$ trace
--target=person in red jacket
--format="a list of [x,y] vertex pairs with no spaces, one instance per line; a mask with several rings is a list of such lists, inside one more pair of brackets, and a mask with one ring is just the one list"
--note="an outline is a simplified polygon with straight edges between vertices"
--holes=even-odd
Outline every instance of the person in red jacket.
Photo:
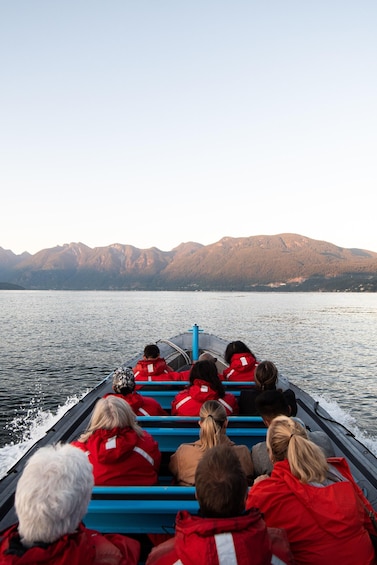
[[147,559],[146,565],[217,565],[221,563],[229,565],[271,565],[271,563],[289,564],[293,563],[292,558],[284,532],[275,530],[273,539],[267,528],[259,511],[255,508],[245,512],[245,505],[248,487],[245,473],[233,448],[226,445],[220,445],[207,450],[198,464],[195,476],[196,494],[200,509],[197,516],[184,511],[179,512],[176,518],[175,537],[153,548]]
[[279,416],[272,420],[267,433],[267,446],[274,465],[271,476],[262,476],[256,479],[248,495],[247,508],[259,507],[268,526],[282,528],[286,530],[296,565],[333,565],[338,562],[344,565],[371,565],[375,563],[374,551],[367,529],[370,522],[367,512],[374,510],[354,481],[347,463],[343,458],[326,458],[322,450],[307,438],[306,429],[296,421],[285,416]]
[[[135,379],[133,371],[131,367],[124,368],[120,367],[114,371],[112,379],[112,384],[115,395],[124,400],[130,405],[134,413],[138,416],[165,416],[168,414],[155,399],[150,397],[145,397],[135,391]],[[105,398],[113,393],[110,393],[103,397]]]
[[143,354],[143,358],[139,360],[133,370],[136,381],[162,381],[179,380],[176,373],[170,366],[168,366],[164,358],[160,357],[160,350],[156,344],[150,344],[145,346]]
[[139,562],[140,546],[138,541],[119,534],[101,534],[95,530],[87,529],[82,523],[91,497],[93,478],[91,466],[85,454],[67,443],[42,447],[30,457],[18,482],[15,497],[15,508],[19,522],[0,534],[0,561],[2,565],[34,565],[38,564],[53,565],[110,565],[135,565]]
[[171,414],[182,416],[199,416],[201,405],[208,400],[218,400],[225,408],[228,416],[238,414],[238,406],[236,398],[233,394],[225,392],[225,388],[220,379],[217,370],[216,364],[211,361],[199,361],[194,364],[190,372],[190,386],[186,389],[178,393],[172,402],[172,407]]
[[139,427],[136,421],[136,417],[129,404],[113,394],[97,401],[87,429],[73,444],[87,453],[89,460],[93,467],[95,485],[110,486],[118,486],[153,485],[157,483],[161,456],[158,444],[149,433]]
[[229,365],[230,366],[223,371],[222,378],[223,380],[232,381],[246,381],[253,382],[255,370],[257,364],[257,360],[255,356],[244,342],[240,341],[233,341],[228,344],[225,351],[224,358]]

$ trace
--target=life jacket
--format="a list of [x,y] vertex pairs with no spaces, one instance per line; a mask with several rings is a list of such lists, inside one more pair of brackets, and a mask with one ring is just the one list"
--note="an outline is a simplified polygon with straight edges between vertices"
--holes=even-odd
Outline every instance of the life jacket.
[[173,371],[166,363],[164,358],[159,357],[154,359],[143,359],[139,360],[133,370],[136,381],[145,380],[153,381],[156,380],[173,380],[169,377],[169,373],[173,373]]
[[126,395],[111,393],[104,395],[104,398],[113,394],[125,400],[131,407],[134,413],[138,416],[164,416],[168,415],[167,413],[161,406],[154,398],[143,396],[135,391]]
[[167,553],[158,547],[150,554],[146,565],[271,565],[272,563],[293,564],[292,557],[283,531],[280,538],[277,531],[271,537],[258,509],[253,509],[241,516],[226,518],[204,518],[192,515],[185,511],[179,512],[176,519],[176,532],[175,539],[166,543]]
[[161,456],[157,443],[149,433],[144,430],[141,438],[132,428],[115,428],[110,430],[98,429],[90,436],[86,442],[74,441],[72,444],[86,452],[93,467],[95,485],[111,486],[134,485],[153,485],[157,483]]
[[230,366],[224,370],[222,376],[222,380],[235,381],[254,381],[254,375],[257,362],[256,358],[252,354],[248,353],[234,353],[231,359]]
[[357,564],[370,565],[374,564],[374,551],[365,524],[365,511],[361,500],[368,504],[359,487],[355,484],[346,461],[341,458],[329,458],[328,462],[343,479],[323,485],[303,483],[292,474],[287,460],[276,462],[270,477],[256,483],[249,491],[246,507],[259,507],[268,526],[286,529],[292,552],[298,565],[332,565],[337,562],[346,565],[353,565]]
[[187,416],[199,416],[201,405],[208,400],[216,400],[222,404],[226,410],[227,415],[234,415],[238,414],[238,406],[236,398],[233,394],[227,393],[220,399],[218,392],[211,388],[208,382],[200,379],[195,379],[193,383],[189,388],[178,393],[172,402],[172,415]]
[[0,564],[5,565],[114,565],[137,565],[140,553],[140,545],[138,541],[119,534],[104,534],[88,529],[81,523],[75,533],[65,535],[55,542],[50,544],[43,543],[27,548],[22,545],[18,532],[18,525],[17,523],[0,534]]

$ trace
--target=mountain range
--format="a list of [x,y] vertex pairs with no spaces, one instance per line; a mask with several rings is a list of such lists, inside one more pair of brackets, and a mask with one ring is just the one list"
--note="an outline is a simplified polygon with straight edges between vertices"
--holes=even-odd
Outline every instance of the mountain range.
[[205,245],[193,242],[183,243],[170,251],[165,252],[156,248],[140,249],[131,245],[115,244],[104,247],[91,248],[82,243],[73,243],[42,250],[32,255],[28,253],[17,255],[0,247],[0,288],[9,288],[77,290],[136,290],[297,291],[377,291],[377,253],[357,248],[343,248],[327,242],[313,239],[300,235],[287,233],[267,236],[263,235],[239,238],[225,237],[213,244]]

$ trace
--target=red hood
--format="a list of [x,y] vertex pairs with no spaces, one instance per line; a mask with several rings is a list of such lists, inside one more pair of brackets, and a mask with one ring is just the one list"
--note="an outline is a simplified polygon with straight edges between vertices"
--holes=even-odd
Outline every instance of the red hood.
[[133,370],[136,380],[142,376],[146,377],[151,376],[156,376],[161,374],[170,372],[171,369],[167,366],[165,359],[158,357],[159,358],[145,360],[143,359],[139,360]]
[[208,400],[216,400],[219,398],[219,394],[214,390],[210,386],[208,382],[200,379],[195,379],[193,383],[189,388],[189,393],[192,398],[199,402],[204,402]]
[[[271,559],[270,543],[265,523],[258,509],[252,509],[241,516],[226,518],[204,518],[192,515],[185,511],[178,512],[176,522],[176,551],[182,562],[192,563],[193,554],[195,554],[195,565],[206,565],[218,562],[211,550],[211,539],[216,535],[221,535],[228,531],[232,535],[239,563],[255,563],[259,565],[270,565]],[[215,539],[213,539],[212,549],[215,553]],[[255,555],[251,555],[250,547],[254,548]]]
[[[133,450],[137,443],[138,437],[135,431],[130,428],[116,428],[109,430],[96,430],[89,438],[86,443],[86,449],[90,452],[92,459],[102,463],[106,463],[117,462],[128,457],[129,454],[133,452]],[[116,442],[116,448],[109,449],[109,446],[115,447],[113,442]]]
[[104,563],[136,565],[139,561],[140,547],[137,541],[118,534],[111,534],[103,535],[93,530],[87,529],[83,524],[79,525],[75,533],[65,535],[55,542],[41,547],[35,546],[23,552],[25,548],[21,544],[16,524],[3,533],[0,539],[0,562],[4,565],[67,565],[90,565],[96,563]]
[[[95,548],[82,525],[79,526],[78,531],[73,534],[65,535],[57,541],[44,547],[33,547],[27,550],[21,555],[17,555],[17,547],[22,552],[22,546],[20,543],[17,528],[17,524],[5,533],[6,536],[1,544],[0,562],[5,565],[11,564],[24,565],[59,564],[69,563],[71,565],[83,565],[95,562]],[[14,548],[12,553],[5,555],[4,553],[9,545]]]
[[[313,520],[317,523],[318,527],[328,532],[336,532],[336,536],[341,536],[354,535],[354,532],[350,530],[350,525],[353,531],[355,523],[355,492],[352,484],[348,481],[340,482],[321,488],[302,483],[291,473],[288,461],[285,460],[280,462],[276,462],[273,469],[272,477],[283,482],[286,486],[287,492],[295,494],[295,496],[305,508],[310,508],[310,512]],[[349,474],[342,458],[331,458],[328,463],[334,462],[335,467],[345,476]],[[361,514],[360,519],[360,523],[362,523],[363,510],[360,509]],[[264,486],[268,489],[269,480],[267,479]],[[281,490],[284,492],[285,488],[282,484]]]

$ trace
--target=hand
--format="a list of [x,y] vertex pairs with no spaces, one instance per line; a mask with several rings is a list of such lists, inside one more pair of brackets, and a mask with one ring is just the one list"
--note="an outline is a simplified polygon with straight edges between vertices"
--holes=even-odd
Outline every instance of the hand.
[[255,478],[253,485],[254,483],[254,485],[261,481],[269,478],[269,475],[265,474],[261,475],[259,475],[259,476]]

